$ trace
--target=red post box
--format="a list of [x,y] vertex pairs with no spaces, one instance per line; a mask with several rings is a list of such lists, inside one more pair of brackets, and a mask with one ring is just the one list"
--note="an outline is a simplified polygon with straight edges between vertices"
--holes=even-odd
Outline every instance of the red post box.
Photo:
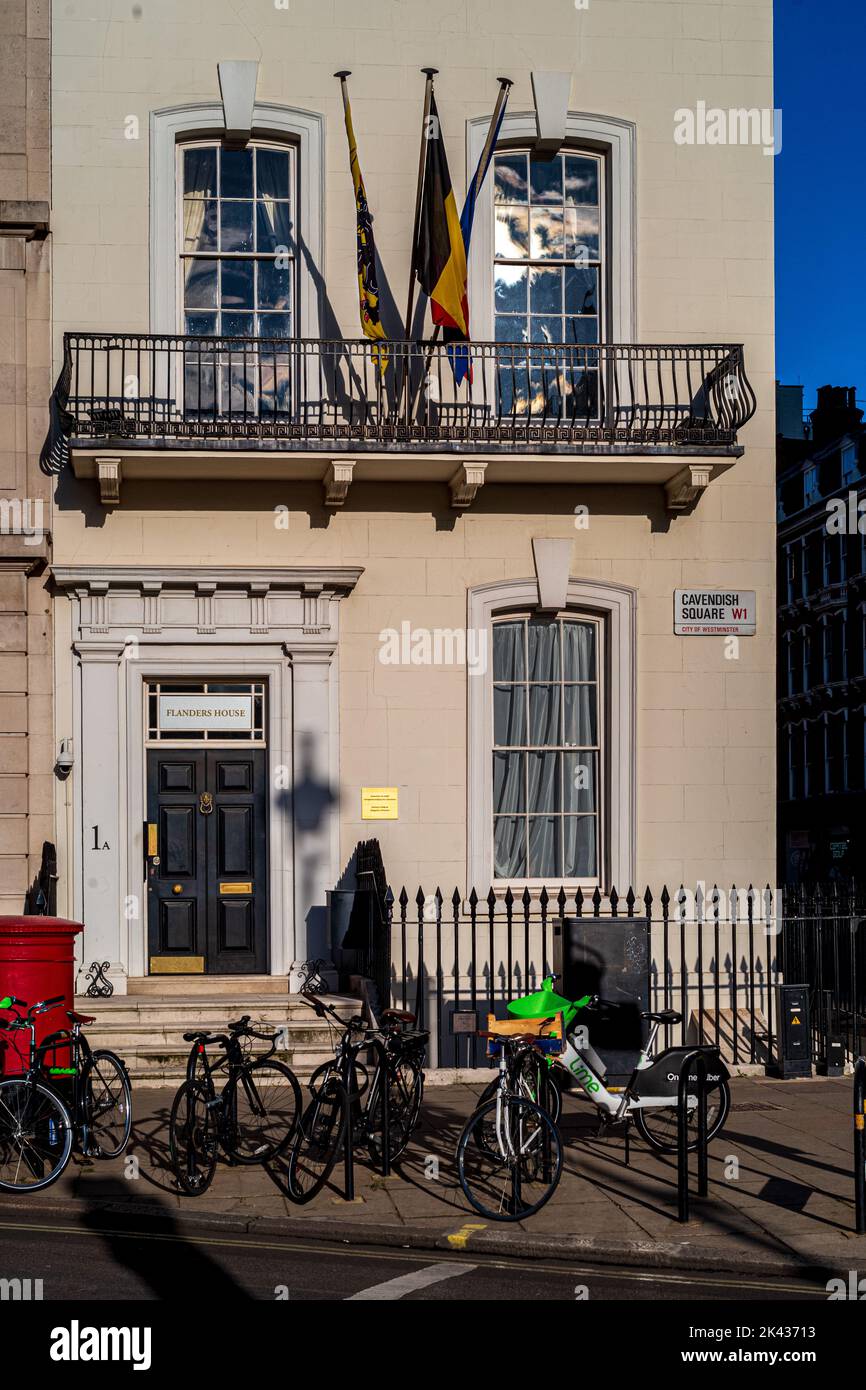
[[[30,916],[0,916],[0,998],[11,995],[32,1004],[44,999],[63,996],[66,1004],[36,1017],[37,1042],[70,1023],[64,1010],[74,1008],[75,959],[74,954],[74,937],[83,931],[83,925],[70,920],[36,915]],[[26,1070],[28,1064],[29,1032],[0,1032],[0,1075],[10,1075]],[[69,1065],[69,1053],[59,1050],[49,1058],[53,1066]],[[7,1018],[13,1016],[5,1010],[0,1016]]]

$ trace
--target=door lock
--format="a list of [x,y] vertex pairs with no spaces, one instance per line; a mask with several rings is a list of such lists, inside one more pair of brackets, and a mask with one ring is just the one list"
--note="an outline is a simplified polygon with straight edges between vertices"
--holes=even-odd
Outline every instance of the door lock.
[[202,815],[209,815],[213,812],[214,806],[213,795],[209,792],[205,791],[200,795],[199,810]]

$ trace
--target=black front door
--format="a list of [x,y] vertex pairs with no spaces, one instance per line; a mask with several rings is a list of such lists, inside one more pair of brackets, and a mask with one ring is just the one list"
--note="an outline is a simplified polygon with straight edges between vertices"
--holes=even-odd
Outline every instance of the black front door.
[[265,973],[267,969],[267,754],[263,748],[148,749],[148,822],[156,827],[156,855],[147,861],[150,973],[199,973],[220,974]]

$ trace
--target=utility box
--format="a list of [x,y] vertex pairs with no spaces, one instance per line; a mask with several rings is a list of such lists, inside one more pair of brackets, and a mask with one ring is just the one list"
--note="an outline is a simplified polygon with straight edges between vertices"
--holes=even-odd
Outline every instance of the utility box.
[[774,1072],[782,1079],[812,1076],[812,1044],[809,990],[807,985],[782,984],[777,987],[777,1047],[778,1059]]
[[[74,1008],[75,937],[84,930],[81,924],[65,919],[35,915],[0,917],[0,997],[11,995],[31,1005],[45,999],[62,996],[65,1004],[36,1018],[36,1038],[38,1043],[49,1034],[70,1025],[65,1010]],[[0,1033],[0,1074],[7,1076],[25,1071],[29,1063],[30,1032],[22,1031]],[[58,1048],[51,1056],[52,1064],[62,1066],[69,1064],[69,1049]]]
[[561,977],[557,985],[557,992],[570,1000],[595,993],[618,1006],[580,1017],[577,1021],[587,1024],[590,1042],[607,1069],[607,1084],[623,1084],[630,1077],[645,1037],[645,1029],[640,1014],[649,1007],[649,941],[646,918],[620,918],[568,917],[553,923],[553,971]]

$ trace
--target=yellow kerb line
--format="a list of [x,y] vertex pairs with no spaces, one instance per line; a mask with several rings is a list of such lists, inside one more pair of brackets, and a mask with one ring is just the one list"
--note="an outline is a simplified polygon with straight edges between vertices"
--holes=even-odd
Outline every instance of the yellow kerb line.
[[474,1232],[482,1230],[486,1228],[485,1223],[468,1223],[463,1225],[459,1232],[447,1235],[447,1240],[450,1246],[454,1248],[464,1249],[468,1242]]

